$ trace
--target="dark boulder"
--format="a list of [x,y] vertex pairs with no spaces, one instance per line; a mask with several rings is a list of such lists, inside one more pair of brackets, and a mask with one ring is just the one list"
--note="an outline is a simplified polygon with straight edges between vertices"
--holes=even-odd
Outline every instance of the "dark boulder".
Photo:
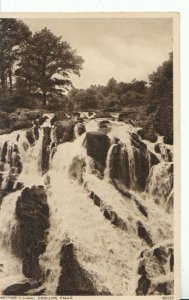
[[32,186],[34,187],[24,189],[21,194],[18,198],[16,206],[16,217],[18,221],[17,232],[18,237],[17,244],[17,253],[21,256],[23,272],[26,277],[39,279],[41,272],[39,262],[39,255],[45,251],[46,245],[46,231],[49,226],[49,209],[47,201],[47,196],[43,186]]
[[169,134],[171,135],[165,135],[163,140],[165,144],[173,145],[173,135]]
[[[158,159],[154,154],[147,150],[146,145],[140,140],[136,134],[132,133],[131,136],[131,145],[132,149],[128,150],[127,144],[118,143],[113,146],[112,151],[110,155],[109,175],[112,180],[118,180],[128,188],[133,188],[141,190],[145,190],[146,183],[150,170],[150,166],[159,163]],[[133,154],[130,152],[133,151]]]
[[130,186],[130,180],[131,182],[129,167],[129,158],[128,153],[124,145],[118,144],[117,144],[113,146],[113,147],[110,158],[110,171],[109,175],[112,180],[118,180],[122,183],[127,187],[129,188]]
[[149,131],[144,135],[144,139],[149,141],[153,143],[157,142],[158,138],[155,132],[151,131]]
[[34,126],[33,131],[35,139],[38,140],[39,138],[39,127],[38,126]]
[[151,280],[146,276],[148,275],[143,275],[139,278],[138,283],[138,285],[136,290],[136,294],[137,296],[141,296],[145,295],[144,296],[148,294],[149,289],[151,285]]
[[63,246],[61,250],[61,258],[60,265],[62,268],[61,274],[59,278],[59,281],[57,289],[57,295],[82,296],[97,295],[98,295],[98,293],[96,289],[92,279],[89,273],[83,268],[81,266],[78,261],[75,253],[74,252],[74,247],[72,243]]
[[146,132],[146,130],[142,128],[138,130],[137,133],[143,140]]
[[6,162],[6,158],[8,147],[8,143],[9,142],[5,141],[2,148],[1,153],[1,160],[4,164]]
[[25,113],[25,114],[27,118],[27,119],[32,120],[38,119],[43,116],[43,113],[39,111],[29,111]]
[[0,171],[4,171],[4,165],[3,161],[0,161]]
[[152,130],[148,129],[150,130],[147,130],[142,128],[143,129],[139,129],[137,132],[137,133],[142,139],[147,140],[153,143],[157,142],[158,138],[156,133]]
[[49,127],[44,127],[43,130],[43,134],[42,149],[41,166],[42,172],[43,174],[47,172],[49,168],[50,149],[51,137],[51,128]]
[[46,116],[41,116],[38,120],[38,125],[40,126],[49,118]]
[[73,121],[66,121],[62,122],[62,121],[58,123],[55,129],[55,134],[57,142],[57,144],[59,144],[65,142],[69,142],[73,141],[74,137],[74,132],[75,122]]
[[0,129],[5,129],[9,127],[10,127],[10,114],[9,114],[5,112],[0,112]]
[[97,113],[96,111],[95,118],[112,118],[111,114],[109,113],[111,112],[99,111]]
[[86,135],[86,143],[87,155],[89,156],[103,169],[105,168],[107,155],[110,145],[110,141],[107,135],[104,134],[99,132],[87,132]]
[[26,136],[26,137],[30,145],[33,145],[35,142],[35,138],[34,133],[32,129],[28,130],[27,129]]
[[153,247],[153,242],[151,236],[144,226],[139,220],[137,223],[138,236],[143,239],[145,240],[148,245],[148,246]]
[[136,133],[131,133],[131,142],[134,147],[141,149],[147,149],[147,145],[142,141]]
[[159,143],[155,144],[154,149],[154,151],[157,153],[161,153],[161,148],[160,150],[161,145],[162,144]]
[[77,133],[79,136],[86,132],[85,125],[82,123],[78,123],[77,125],[76,123],[75,129]]
[[14,284],[8,287],[3,291],[3,295],[18,296],[20,296],[25,295],[26,291],[27,291],[31,288],[31,284],[27,282],[26,283],[22,283]]
[[12,131],[17,130],[31,128],[33,125],[31,120],[22,120],[24,121],[19,120],[15,122],[11,127],[11,129]]

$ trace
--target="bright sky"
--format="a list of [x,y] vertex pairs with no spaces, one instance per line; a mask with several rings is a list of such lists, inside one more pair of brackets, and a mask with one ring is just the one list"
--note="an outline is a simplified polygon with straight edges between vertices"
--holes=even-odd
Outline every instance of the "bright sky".
[[76,88],[86,88],[93,84],[106,84],[109,79],[113,77],[118,81],[130,82],[134,77],[139,80],[148,80],[148,75],[157,69],[157,68],[163,61],[168,59],[168,55],[172,50],[172,19],[162,18],[155,19],[149,18],[139,18],[131,19],[127,18],[117,19],[97,19],[93,18],[77,19],[41,19],[22,19],[29,27],[32,32],[39,31],[45,27],[49,28],[53,33],[69,43],[73,49],[77,49],[77,53],[85,59],[80,77],[72,76],[72,82]]

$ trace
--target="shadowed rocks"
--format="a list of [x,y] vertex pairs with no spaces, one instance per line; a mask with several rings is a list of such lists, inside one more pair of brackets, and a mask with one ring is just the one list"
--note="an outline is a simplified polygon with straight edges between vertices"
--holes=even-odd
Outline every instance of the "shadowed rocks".
[[60,121],[55,128],[55,136],[57,141],[57,145],[58,144],[66,142],[70,142],[73,141],[74,137],[74,132],[75,122],[73,121]]
[[168,242],[161,245],[155,246],[151,249],[142,251],[139,262],[138,273],[141,277],[139,278],[138,283],[136,290],[136,295],[173,295],[174,291],[174,280],[172,270],[172,266],[171,264],[173,260],[173,244]]
[[110,141],[107,135],[104,134],[99,132],[87,132],[86,135],[86,143],[87,155],[91,157],[94,161],[96,163],[95,166],[100,172],[104,172],[103,171],[106,165],[106,159],[107,155],[110,145]]
[[42,151],[41,164],[42,174],[46,173],[48,171],[49,167],[50,150],[51,136],[51,128],[49,127],[44,127],[43,130],[43,136],[42,147]]
[[132,188],[140,190],[144,190],[151,166],[159,163],[158,158],[154,154],[147,150],[146,145],[140,140],[136,134],[131,134],[131,145],[128,147],[127,143],[123,143],[119,142],[112,147],[112,152],[110,156],[110,178],[113,180],[118,180],[128,188]]
[[63,246],[61,250],[61,258],[60,265],[62,268],[61,274],[59,278],[59,281],[57,289],[57,295],[87,296],[92,295],[98,295],[98,293],[92,280],[92,278],[88,272],[80,265],[77,259],[74,249],[74,245],[71,243]]
[[49,226],[49,208],[47,202],[47,196],[44,190],[43,186],[34,186],[31,188],[25,188],[22,192],[20,197],[18,197],[16,208],[16,217],[18,221],[17,236],[18,236],[17,247],[17,252],[20,254],[22,261],[23,274],[27,277],[39,279],[41,274],[39,263],[39,255],[45,251],[46,245],[46,231]]

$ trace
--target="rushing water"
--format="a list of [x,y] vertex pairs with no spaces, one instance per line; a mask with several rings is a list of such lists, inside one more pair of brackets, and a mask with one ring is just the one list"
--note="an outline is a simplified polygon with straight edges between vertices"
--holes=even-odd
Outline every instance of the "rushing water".
[[[152,167],[148,179],[146,189],[143,193],[136,190],[136,164],[133,146],[131,140],[131,133],[137,131],[132,126],[121,122],[109,120],[110,129],[108,133],[111,144],[106,159],[106,166],[103,177],[99,178],[93,169],[92,159],[87,154],[85,145],[86,133],[79,135],[75,126],[75,140],[58,145],[55,153],[50,162],[48,174],[42,175],[41,166],[43,131],[42,127],[50,126],[50,116],[39,131],[39,137],[33,145],[28,144],[25,131],[19,131],[6,135],[1,136],[1,151],[4,144],[8,140],[8,149],[17,144],[23,166],[21,174],[16,174],[16,181],[22,182],[26,188],[35,185],[45,185],[48,198],[48,203],[50,210],[50,225],[45,252],[40,257],[40,265],[45,275],[44,285],[47,295],[55,295],[61,270],[60,263],[60,251],[63,246],[72,242],[76,250],[76,256],[81,266],[94,276],[96,285],[101,292],[107,290],[116,295],[134,294],[137,280],[136,274],[138,253],[147,247],[145,241],[138,238],[136,224],[138,220],[151,231],[154,243],[163,241],[172,235],[172,215],[164,211],[163,205],[168,201],[172,188],[170,174],[166,160]],[[0,240],[1,250],[0,261],[0,293],[9,285],[24,280],[20,259],[13,254],[11,243],[11,237],[16,227],[15,208],[19,191],[7,195],[3,199],[0,212]],[[128,170],[131,182],[129,192],[140,199],[140,203],[148,210],[148,219],[139,211],[134,201],[126,198],[115,188],[110,177],[111,161],[111,156],[116,147],[115,138],[121,145],[121,151],[128,153]],[[82,116],[88,118],[85,122],[86,132],[95,132],[99,130],[99,123],[103,119],[94,120],[94,114],[90,116],[86,113]],[[125,223],[124,227],[119,228],[106,219],[102,213],[104,209],[112,209],[119,216],[120,224]],[[6,179],[10,171],[10,164],[7,151],[6,161],[4,165],[3,178],[1,189],[6,187]],[[101,207],[95,206],[89,195],[92,191],[103,201]],[[159,202],[152,200],[158,196]],[[151,159],[149,155],[149,166],[151,166]],[[51,131],[51,141],[54,137]],[[148,148],[153,146],[149,143]]]

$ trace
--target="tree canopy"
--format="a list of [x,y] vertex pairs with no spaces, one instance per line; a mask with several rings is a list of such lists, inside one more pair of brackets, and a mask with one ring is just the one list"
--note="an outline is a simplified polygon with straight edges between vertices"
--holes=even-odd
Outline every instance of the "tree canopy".
[[25,48],[18,68],[16,72],[17,78],[17,85],[18,89],[25,89],[26,92],[43,98],[43,104],[46,105],[46,100],[59,95],[62,95],[67,87],[72,85],[70,78],[71,73],[78,75],[80,75],[80,71],[83,63],[83,59],[77,55],[75,50],[72,50],[69,44],[65,41],[61,41],[61,37],[57,37],[45,27],[39,32],[35,33]]
[[1,18],[0,21],[0,87],[2,96],[5,97],[8,93],[12,94],[13,86],[12,79],[14,75],[14,71],[16,67],[15,64],[19,60],[24,46],[31,37],[31,33],[28,27],[22,21],[10,18]]

